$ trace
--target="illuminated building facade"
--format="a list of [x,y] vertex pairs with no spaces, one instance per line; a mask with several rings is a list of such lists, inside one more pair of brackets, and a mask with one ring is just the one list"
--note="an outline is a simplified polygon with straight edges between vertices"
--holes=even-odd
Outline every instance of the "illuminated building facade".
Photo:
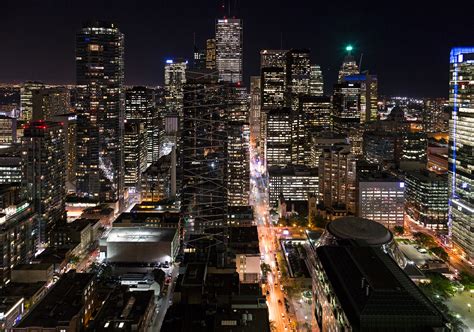
[[306,129],[309,133],[313,130],[324,131],[328,131],[332,129],[332,105],[330,97],[316,96],[305,96],[300,96],[299,101],[299,112],[305,114],[306,120]]
[[341,144],[348,144],[348,139],[346,135],[342,134],[338,134],[334,132],[330,131],[318,131],[320,130],[311,132],[310,137],[310,155],[309,166],[316,168],[319,166],[319,159],[323,152],[324,148],[329,148],[334,145]]
[[286,55],[286,85],[288,97],[286,106],[290,107],[294,112],[298,112],[298,97],[301,95],[307,95],[310,91],[310,78],[311,74],[310,57],[310,51],[307,49],[291,49]]
[[245,206],[249,204],[250,176],[249,143],[249,127],[248,123],[242,122],[229,122],[228,127],[228,137],[227,148],[228,154],[227,169],[228,206]]
[[358,197],[357,208],[357,216],[375,221],[385,226],[386,228],[391,229],[395,226],[403,226],[404,220],[405,203],[404,196],[405,184],[398,179],[385,173],[376,173],[372,172],[362,174],[358,173],[357,182]]
[[376,120],[377,119],[378,101],[378,83],[377,76],[373,75],[365,74],[358,74],[356,75],[345,76],[343,79],[344,82],[358,83],[360,88],[360,122],[363,123]]
[[284,167],[289,164],[291,164],[292,134],[292,118],[291,109],[287,108],[282,108],[278,109],[272,109],[267,112],[266,125],[267,132],[266,135],[266,157],[268,166],[279,166]]
[[28,81],[23,83],[20,90],[20,103],[21,119],[27,121],[32,120],[33,112],[33,91],[41,89],[45,87],[45,84],[41,82]]
[[347,134],[351,143],[352,153],[356,156],[362,156],[363,140],[363,131],[361,126],[360,99],[360,83],[344,82],[334,85],[333,108],[333,124],[335,132]]
[[3,115],[0,115],[0,144],[8,144],[15,143],[17,140],[17,120],[18,119]]
[[70,96],[69,89],[65,87],[51,87],[47,88],[44,88],[32,90],[32,120],[51,120],[57,115],[69,113],[71,109],[70,104]]
[[345,49],[349,52],[348,53],[345,57],[339,71],[338,79],[338,83],[342,83],[345,77],[347,76],[359,74],[359,68],[354,58],[350,53],[351,50],[352,52],[352,48],[348,49],[347,48]]
[[318,170],[315,168],[311,168],[304,166],[293,166],[281,167],[275,166],[269,168],[269,190],[270,204],[276,204],[281,196],[287,201],[289,200],[294,201],[307,201],[310,195],[316,195],[318,192],[318,184],[319,180],[318,175]]
[[472,193],[474,182],[472,155],[474,147],[474,135],[472,123],[472,119],[474,112],[474,47],[468,48],[452,48],[450,56],[450,79],[449,102],[453,109],[449,126],[449,177],[450,199],[450,220],[452,240],[456,246],[463,250],[469,260],[474,261],[474,197]]
[[312,65],[311,64],[310,69],[309,94],[312,96],[323,96],[324,92],[323,90],[324,86],[323,77],[321,69],[319,65]]
[[336,207],[351,213],[355,213],[356,193],[355,183],[356,179],[356,161],[351,152],[350,146],[346,144],[336,144],[324,149],[319,159],[319,191],[320,201],[326,209],[331,209]]
[[86,199],[103,202],[120,203],[123,199],[123,153],[122,149],[123,141],[124,99],[123,83],[124,79],[124,37],[115,24],[102,22],[91,22],[83,26],[76,36],[76,69],[77,91],[76,101],[77,121],[77,160],[76,179],[77,195]]
[[216,68],[216,43],[215,39],[207,39],[206,44],[206,68],[211,70],[215,70]]
[[165,101],[166,107],[168,111],[177,112],[182,118],[183,98],[183,87],[186,82],[186,72],[188,61],[183,59],[166,59],[164,83],[165,87]]
[[55,224],[66,219],[65,198],[66,200],[65,187],[66,174],[65,135],[63,127],[60,123],[47,121],[32,121],[25,125],[22,141],[23,151],[23,165],[24,169],[23,186],[25,188],[27,197],[33,202],[34,209],[38,216],[38,223],[37,234],[41,243],[46,243],[49,239],[50,233]]
[[159,147],[159,135],[155,134],[159,131],[159,117],[155,99],[155,92],[152,88],[137,86],[125,90],[125,119],[138,119],[143,122],[144,122],[147,133],[147,163],[149,164],[158,159]]
[[23,176],[22,157],[21,144],[13,144],[8,146],[7,146],[0,149],[0,184],[4,184],[21,183]]
[[447,232],[448,210],[448,179],[446,175],[441,175],[430,172],[426,170],[410,172],[406,177],[405,182],[405,205],[406,213],[418,223],[425,227],[441,232]]
[[232,18],[226,18],[222,19],[218,19],[216,23],[216,67],[219,73],[219,80],[224,82],[237,83],[242,81],[242,67],[243,41],[242,37],[243,33],[242,22],[240,19]]
[[76,178],[76,167],[77,163],[76,156],[77,148],[76,150],[77,132],[77,116],[73,113],[69,113],[67,114],[62,114],[54,116],[52,120],[56,122],[62,123],[64,132],[66,136],[65,148],[67,169],[66,170],[66,178],[68,190],[74,192],[76,187],[73,184]]
[[288,50],[271,50],[265,49],[267,50],[261,50],[260,53],[261,65],[261,69],[266,68],[276,67],[283,68],[286,73],[286,56],[288,52]]
[[158,161],[152,163],[141,175],[141,202],[157,202],[163,199],[175,196],[176,194],[176,155],[175,148],[172,148],[172,151],[168,154],[160,157]]
[[428,99],[424,99],[424,110],[423,119],[424,131],[429,133],[444,132],[449,132],[449,113],[447,108],[448,104],[447,100],[443,98],[430,98]]
[[35,239],[34,234],[35,216],[32,205],[28,202],[21,200],[18,187],[3,184],[0,188],[0,199],[2,203],[1,210],[2,214],[0,218],[1,222],[0,235],[0,288],[2,288],[11,281],[11,271],[17,264],[26,263],[34,256],[35,250]]
[[134,191],[140,189],[141,179],[141,173],[144,172],[147,166],[147,131],[144,122],[140,119],[127,119],[124,125],[123,149],[124,153],[124,186],[130,190]]
[[250,135],[250,139],[253,144],[258,144],[261,142],[260,137],[260,132],[261,108],[261,78],[258,76],[251,76],[250,81],[250,98],[249,115]]

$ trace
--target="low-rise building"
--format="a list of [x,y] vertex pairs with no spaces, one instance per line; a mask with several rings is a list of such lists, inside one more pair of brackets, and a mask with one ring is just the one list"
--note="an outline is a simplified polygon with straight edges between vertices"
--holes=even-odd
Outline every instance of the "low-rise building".
[[41,282],[48,283],[52,281],[54,273],[54,268],[53,264],[47,263],[39,263],[37,264],[20,264],[13,268],[11,272],[11,278],[12,282],[17,283],[34,283]]
[[96,284],[94,280],[95,275],[88,273],[77,273],[73,269],[62,276],[46,295],[16,326],[11,329],[12,332],[21,332],[34,331],[40,332],[61,331],[66,331],[70,332],[83,331],[88,325],[93,313],[99,305],[96,299]]
[[448,331],[447,322],[443,315],[399,267],[393,259],[378,248],[363,246],[321,246],[315,249],[317,257],[313,280],[313,303],[315,319],[320,331],[427,331]]
[[174,228],[136,227],[115,227],[111,229],[106,238],[101,240],[101,257],[106,258],[108,262],[115,263],[156,263],[173,262],[179,250],[179,241],[178,230]]
[[148,331],[149,324],[153,319],[155,304],[153,291],[131,292],[120,286],[108,296],[94,320],[93,325],[93,331],[120,331],[129,332],[133,331],[142,332]]

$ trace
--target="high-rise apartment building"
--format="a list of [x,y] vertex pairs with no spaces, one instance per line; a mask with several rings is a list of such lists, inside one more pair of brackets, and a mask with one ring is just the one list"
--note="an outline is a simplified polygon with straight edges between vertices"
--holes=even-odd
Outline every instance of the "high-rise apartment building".
[[242,81],[242,75],[243,67],[242,63],[243,47],[243,33],[242,22],[240,19],[232,18],[225,18],[216,20],[216,66],[219,73],[219,80],[225,82],[237,83]]
[[38,216],[37,234],[40,242],[45,244],[49,239],[50,233],[55,224],[66,219],[65,200],[66,162],[65,147],[64,149],[66,139],[63,127],[60,123],[40,120],[30,122],[25,125],[22,141],[23,149],[23,164],[24,170],[23,183],[27,196],[33,203],[34,209]]
[[474,262],[474,197],[472,193],[474,183],[472,153],[474,146],[474,130],[471,120],[474,113],[474,71],[474,47],[468,48],[452,48],[450,56],[450,80],[449,101],[453,109],[449,129],[449,177],[450,199],[450,219],[452,239],[455,245],[463,251],[470,260]]
[[102,22],[91,22],[83,26],[76,36],[76,69],[77,91],[76,103],[77,119],[77,158],[76,183],[78,196],[86,199],[103,202],[121,202],[123,198],[123,141],[124,97],[123,89],[124,75],[124,37],[115,24]]

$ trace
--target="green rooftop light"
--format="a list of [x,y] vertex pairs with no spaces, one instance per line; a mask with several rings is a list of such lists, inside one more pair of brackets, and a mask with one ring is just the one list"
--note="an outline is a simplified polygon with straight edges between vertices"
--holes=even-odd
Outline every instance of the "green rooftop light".
[[353,46],[351,45],[347,45],[345,49],[347,49],[345,50],[349,52],[353,50]]

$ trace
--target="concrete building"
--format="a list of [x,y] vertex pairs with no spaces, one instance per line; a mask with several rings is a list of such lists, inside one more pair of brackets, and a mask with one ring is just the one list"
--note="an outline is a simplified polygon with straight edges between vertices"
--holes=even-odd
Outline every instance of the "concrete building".
[[101,241],[101,256],[105,258],[111,263],[156,263],[173,262],[179,249],[179,241],[178,230],[170,228],[142,227],[116,227],[111,229],[105,240]]
[[354,157],[351,152],[351,147],[346,144],[337,144],[328,148],[324,148],[319,160],[319,191],[320,201],[326,211],[332,214],[331,210],[344,211],[347,213],[355,213],[356,207],[355,205],[356,197],[355,183],[356,179],[356,162]]
[[359,174],[358,172],[357,181],[358,198],[357,207],[357,216],[372,220],[382,224],[389,229],[393,229],[394,226],[403,226],[404,222],[405,201],[404,197],[405,183],[394,177],[386,173],[367,173]]

